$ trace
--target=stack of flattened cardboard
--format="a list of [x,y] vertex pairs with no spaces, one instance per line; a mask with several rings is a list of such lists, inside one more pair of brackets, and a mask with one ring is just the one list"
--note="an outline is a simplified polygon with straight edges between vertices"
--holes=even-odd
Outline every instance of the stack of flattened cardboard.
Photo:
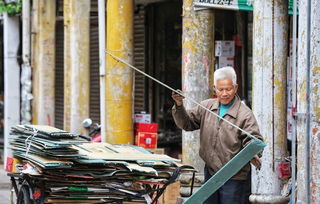
[[39,190],[46,203],[110,203],[137,202],[152,203],[152,199],[156,196],[156,192],[162,192],[160,187],[172,182],[177,175],[177,173],[195,171],[191,166],[182,166],[177,160],[166,155],[154,154],[140,147],[129,145],[113,145],[106,143],[90,143],[81,138],[79,135],[69,133],[49,126],[19,125],[12,129],[11,134],[15,136],[11,143],[11,147],[14,152],[14,156],[24,161],[24,167],[21,171],[21,174],[26,175],[40,184],[33,188]]

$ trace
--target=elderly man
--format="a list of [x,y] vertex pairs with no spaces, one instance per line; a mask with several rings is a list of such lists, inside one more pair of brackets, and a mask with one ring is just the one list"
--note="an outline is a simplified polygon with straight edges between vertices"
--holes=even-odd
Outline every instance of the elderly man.
[[[245,146],[250,142],[251,138],[236,128],[230,125],[199,106],[191,110],[185,110],[183,103],[184,97],[176,93],[172,93],[172,97],[175,102],[172,112],[175,122],[178,127],[186,131],[191,131],[200,129],[200,148],[199,152],[200,156],[205,162],[205,180],[207,181]],[[225,67],[215,71],[214,76],[214,87],[217,95],[217,99],[208,99],[201,102],[201,104],[232,123],[248,132],[254,136],[262,140],[259,130],[257,122],[251,110],[246,105],[242,103],[240,99],[236,94],[238,88],[236,74],[232,67]],[[246,186],[246,181],[249,175],[250,169],[250,164],[248,163],[235,175],[211,196],[206,202],[206,204],[239,204],[243,203],[244,190]],[[251,163],[259,169],[262,165],[258,155],[252,159]]]

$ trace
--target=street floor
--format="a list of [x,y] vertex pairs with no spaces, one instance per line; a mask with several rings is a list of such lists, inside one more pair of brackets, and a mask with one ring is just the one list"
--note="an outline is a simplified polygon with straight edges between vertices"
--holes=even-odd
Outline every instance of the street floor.
[[6,173],[4,169],[3,165],[0,165],[0,204],[10,204],[10,182],[9,178]]

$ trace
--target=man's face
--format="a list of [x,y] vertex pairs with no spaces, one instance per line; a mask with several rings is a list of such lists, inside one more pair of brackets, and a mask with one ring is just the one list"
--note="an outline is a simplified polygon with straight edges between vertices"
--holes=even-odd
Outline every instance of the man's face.
[[238,87],[238,85],[233,85],[232,80],[228,79],[217,80],[217,84],[215,88],[218,99],[220,103],[226,105],[230,103],[233,99],[237,91]]

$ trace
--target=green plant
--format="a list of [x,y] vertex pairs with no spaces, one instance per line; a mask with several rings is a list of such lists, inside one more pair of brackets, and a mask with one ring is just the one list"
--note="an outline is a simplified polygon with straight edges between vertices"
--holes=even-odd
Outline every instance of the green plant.
[[21,13],[22,7],[22,2],[23,1],[19,0],[16,2],[11,2],[7,3],[2,0],[0,0],[0,14],[5,13],[3,12],[7,12],[9,16],[13,16],[17,14]]

